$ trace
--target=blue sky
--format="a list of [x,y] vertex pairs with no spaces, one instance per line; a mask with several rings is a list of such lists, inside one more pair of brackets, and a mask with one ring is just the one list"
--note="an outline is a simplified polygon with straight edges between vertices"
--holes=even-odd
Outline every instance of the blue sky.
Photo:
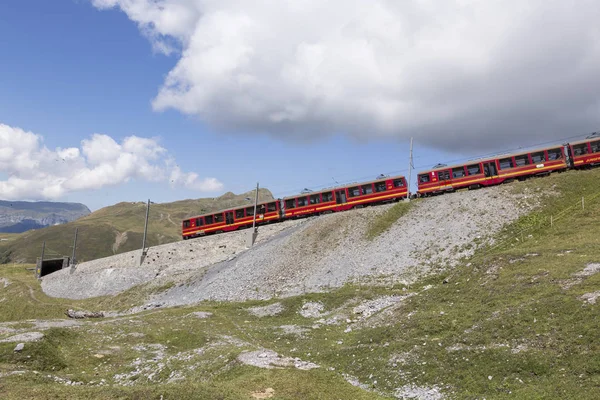
[[[204,2],[182,1],[193,11],[200,11],[206,18],[168,25],[148,9],[132,9],[119,0],[75,1],[7,0],[0,3],[0,124],[4,124],[7,137],[16,138],[18,128],[44,139],[30,152],[72,148],[83,150],[82,140],[91,140],[92,134],[104,134],[122,146],[127,137],[152,138],[162,149],[160,158],[152,162],[165,173],[165,178],[153,180],[149,171],[137,171],[92,185],[64,184],[59,171],[46,178],[55,180],[65,187],[41,194],[32,189],[20,191],[0,186],[0,197],[19,196],[23,200],[48,198],[50,192],[53,200],[83,202],[93,210],[122,201],[138,201],[150,198],[156,202],[216,196],[230,190],[236,193],[251,190],[257,181],[278,196],[293,194],[306,187],[313,189],[340,183],[373,178],[380,173],[407,174],[409,137],[415,136],[415,165],[419,170],[440,162],[538,143],[596,130],[598,94],[572,96],[570,100],[589,106],[589,114],[570,119],[561,114],[560,123],[532,125],[532,121],[545,121],[542,113],[555,114],[555,108],[565,109],[560,103],[524,112],[521,100],[508,95],[484,108],[497,107],[491,113],[457,105],[485,103],[463,88],[480,88],[500,99],[503,91],[485,86],[499,71],[488,71],[489,77],[481,81],[480,74],[449,76],[433,72],[440,60],[425,60],[422,66],[386,59],[377,75],[384,76],[396,66],[431,71],[429,77],[407,78],[389,93],[385,84],[371,85],[372,76],[357,68],[344,75],[345,68],[334,68],[338,59],[321,60],[321,65],[334,65],[319,78],[319,102],[313,93],[306,96],[314,100],[294,103],[305,86],[290,78],[291,53],[297,62],[300,52],[286,53],[292,42],[300,50],[308,39],[271,42],[278,35],[250,32],[244,36],[255,64],[239,60],[235,70],[262,82],[261,90],[248,89],[238,93],[228,85],[217,86],[230,66],[224,57],[212,62],[201,37],[212,37],[209,15],[226,15],[227,10],[202,9]],[[327,50],[345,60],[357,54],[356,45],[345,55],[346,40],[330,33],[328,29],[341,21],[325,22],[311,32],[309,55]],[[27,184],[44,183],[44,175],[4,166],[0,159],[0,181],[27,176]],[[248,11],[248,19],[275,21],[289,17],[288,10],[262,12],[259,7]],[[471,59],[474,51],[441,60],[452,68],[457,58],[471,69],[481,61]],[[179,65],[171,97],[162,97],[167,75]],[[83,157],[72,162],[96,177],[89,152]],[[168,184],[174,164],[184,174],[180,185]],[[230,30],[223,34],[227,20],[214,28],[216,40],[232,37]],[[284,81],[263,83],[275,71],[283,71]],[[240,47],[222,39],[221,51],[233,52]],[[221,184],[204,187],[197,182],[210,176]],[[263,47],[273,52],[272,59],[259,59]],[[182,83],[197,89],[193,96],[180,89]],[[507,60],[503,54],[487,54],[488,59]],[[520,130],[503,122],[521,120]],[[551,82],[540,81],[538,89],[551,86]],[[373,20],[364,20],[364,26],[373,27]],[[197,180],[184,179],[195,172]],[[358,103],[357,97],[374,100]],[[429,93],[429,100],[415,95]],[[489,40],[497,40],[496,33],[492,32]],[[163,169],[165,159],[173,163]],[[438,37],[443,48],[449,45]]]

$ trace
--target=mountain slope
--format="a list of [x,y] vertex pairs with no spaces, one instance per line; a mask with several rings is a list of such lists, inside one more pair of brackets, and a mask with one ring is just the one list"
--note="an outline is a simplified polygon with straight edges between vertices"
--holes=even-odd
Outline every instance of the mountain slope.
[[[45,257],[71,255],[75,229],[78,228],[77,261],[86,261],[141,248],[142,243],[146,206],[145,202],[127,203],[123,202],[112,206],[106,207],[73,222],[24,233],[7,242],[0,242],[0,263],[15,262],[34,262],[40,255],[43,241],[47,243]],[[181,220],[191,216],[249,203],[245,198],[254,198],[254,191],[237,195],[228,193],[216,198],[193,199],[161,204],[151,204],[149,219],[147,243],[151,246],[173,242],[181,239]],[[268,189],[259,189],[259,201],[272,199],[274,197]]]
[[85,205],[78,203],[38,202],[8,201],[4,201],[0,200],[0,233],[21,233],[31,229],[38,229],[59,224],[64,224],[90,214],[90,210]]

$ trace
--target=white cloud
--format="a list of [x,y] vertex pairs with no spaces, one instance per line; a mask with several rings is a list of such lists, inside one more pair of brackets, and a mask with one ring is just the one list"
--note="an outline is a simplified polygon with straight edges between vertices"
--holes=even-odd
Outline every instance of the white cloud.
[[95,134],[81,142],[81,148],[71,148],[51,150],[43,145],[43,138],[39,135],[0,123],[0,171],[7,175],[7,179],[0,182],[0,198],[9,200],[26,199],[57,199],[71,192],[96,189],[128,182],[133,179],[154,182],[166,182],[170,179],[171,186],[182,187],[193,190],[212,192],[221,190],[224,186],[215,178],[201,179],[197,173],[183,173],[165,149],[153,139],[130,136],[125,138],[120,145],[112,137],[102,134]]
[[523,135],[544,137],[586,132],[600,125],[600,80],[596,78],[600,65],[600,1],[583,0],[575,4],[559,0],[420,0],[406,1],[384,0],[255,0],[91,0],[98,9],[121,8],[158,50],[169,54],[178,47],[180,59],[170,72],[153,102],[155,110],[174,109],[197,116],[223,129],[272,133],[284,138],[305,139],[335,132],[345,132],[356,137],[416,137],[420,142],[451,149],[469,142],[474,147],[489,147],[507,140],[522,140]]

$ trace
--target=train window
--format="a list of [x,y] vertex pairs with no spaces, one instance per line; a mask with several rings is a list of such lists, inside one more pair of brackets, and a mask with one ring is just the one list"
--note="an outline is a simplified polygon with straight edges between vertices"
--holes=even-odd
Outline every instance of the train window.
[[423,175],[419,175],[419,183],[428,183],[430,181],[429,174],[421,174]]
[[[528,165],[530,164],[529,162],[529,158],[527,154],[523,154],[525,155],[521,155],[515,156],[515,162],[517,167]],[[543,157],[543,152],[542,155]]]
[[352,188],[348,188],[349,197],[355,197],[360,195],[360,191],[359,187],[350,187]]
[[557,160],[562,158],[562,152],[560,148],[556,148],[558,149],[551,149],[547,151],[548,153],[548,160]]
[[214,216],[215,222],[223,222],[224,220],[223,214],[221,213],[219,214],[215,214]]
[[467,166],[467,170],[469,175],[474,175],[479,174],[481,173],[481,169],[480,164],[476,164],[472,165],[469,165]]
[[402,179],[394,179],[393,182],[393,186],[396,187],[404,187],[404,180]]
[[464,167],[455,167],[457,168],[453,168],[452,171],[453,178],[460,178],[465,176],[465,174]]
[[575,145],[574,144],[573,149],[574,156],[578,156],[587,154],[588,152],[587,142],[582,144]]
[[332,192],[324,192],[326,193],[322,193],[322,201],[324,202],[328,202],[333,200],[333,196]]
[[298,207],[304,206],[308,205],[308,202],[307,197],[300,197],[296,200],[298,200]]
[[309,195],[310,204],[316,204],[320,203],[320,194]]
[[244,210],[245,209],[237,209],[235,212],[235,217],[239,219],[240,218],[244,218],[245,215]]
[[197,218],[195,222],[196,224],[196,226],[201,226],[203,225],[203,221],[202,218]]
[[254,214],[254,208],[253,206],[251,207],[247,207],[246,210],[246,216],[253,216]]
[[213,224],[214,220],[213,222],[213,216],[211,215],[207,216],[205,216],[204,219],[205,219],[205,223],[208,225]]
[[187,221],[183,221],[183,227],[185,228],[189,228],[191,225],[191,221],[189,220],[185,220]]
[[373,192],[373,188],[372,184],[361,185],[363,195],[364,194],[372,194]]
[[445,180],[449,180],[450,178],[450,176],[449,171],[439,171],[438,174],[438,178],[440,181]]
[[600,141],[590,142],[591,147],[591,151],[594,153],[596,153],[600,152]]
[[499,161],[500,167],[500,169],[506,169],[513,168],[514,166],[514,164],[512,158],[507,158],[503,159],[500,159]]
[[532,161],[534,164],[544,162],[545,160],[545,155],[543,151],[540,152],[532,153],[531,154]]
[[296,199],[288,199],[286,200],[285,201],[285,208],[287,209],[291,209],[296,208]]
[[378,182],[376,183],[375,184],[375,192],[382,192],[386,190],[386,183],[384,182]]
[[276,202],[271,202],[273,203],[268,203],[267,207],[267,211],[270,212],[278,211],[277,210],[277,206]]

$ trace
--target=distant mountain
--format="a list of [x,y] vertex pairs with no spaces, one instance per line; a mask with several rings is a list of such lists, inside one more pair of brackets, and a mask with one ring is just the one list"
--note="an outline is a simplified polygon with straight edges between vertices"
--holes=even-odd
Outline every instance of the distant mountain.
[[68,223],[91,213],[87,206],[79,203],[39,202],[9,201],[4,201],[0,200],[0,233],[21,233],[33,229],[38,229],[50,226]]
[[[71,256],[75,229],[78,228],[77,260],[86,261],[141,248],[144,226],[146,207],[146,202],[123,202],[96,211],[75,221],[60,225],[51,226],[10,237],[9,241],[0,241],[0,264],[11,262],[34,263],[41,252],[42,242],[46,243],[46,257]],[[182,220],[196,215],[247,204],[253,204],[255,191],[236,195],[230,192],[218,197],[177,201],[171,203],[151,204],[149,218],[147,244],[152,246],[181,240],[181,232]],[[274,198],[268,189],[259,189],[259,201],[267,201]]]

